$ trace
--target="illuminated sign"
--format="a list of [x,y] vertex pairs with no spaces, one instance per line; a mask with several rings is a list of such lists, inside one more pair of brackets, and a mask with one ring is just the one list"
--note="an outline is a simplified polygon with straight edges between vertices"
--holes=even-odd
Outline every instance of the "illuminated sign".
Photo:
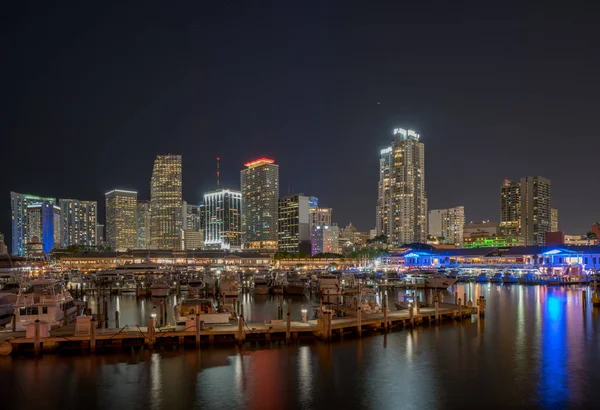
[[381,155],[384,155],[392,152],[392,148],[390,147],[387,148],[382,150],[381,151]]
[[259,158],[259,159],[245,163],[244,166],[249,167],[254,167],[267,164],[271,164],[275,162],[273,159],[265,158]]
[[405,138],[408,136],[413,137],[417,139],[419,139],[420,136],[413,130],[408,130],[401,128],[395,128],[393,131],[393,135],[400,135]]
[[419,133],[418,135],[415,131],[411,130],[408,130],[408,136],[412,136],[418,139],[419,137]]
[[395,128],[393,131],[393,135],[401,134],[402,136],[406,137],[407,135],[407,130],[406,130],[402,128]]

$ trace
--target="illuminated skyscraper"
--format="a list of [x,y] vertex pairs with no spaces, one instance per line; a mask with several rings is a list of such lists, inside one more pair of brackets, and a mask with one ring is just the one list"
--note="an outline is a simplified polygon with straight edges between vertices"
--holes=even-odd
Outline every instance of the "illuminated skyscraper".
[[278,228],[279,244],[278,242],[279,251],[294,253],[302,252],[307,254],[311,252],[310,241],[310,232],[309,209],[310,198],[301,194],[297,194],[280,198],[278,214],[279,222]]
[[557,232],[559,231],[558,218],[558,209],[553,208],[551,209],[550,228],[550,232]]
[[339,242],[339,227],[336,225],[319,225],[311,228],[311,254],[313,255],[324,253],[340,253]]
[[428,229],[429,235],[436,237],[442,244],[449,244],[461,247],[463,243],[463,231],[465,223],[465,215],[463,206],[453,207],[455,208],[430,210],[429,212]]
[[61,246],[65,248],[72,245],[79,246],[93,247],[97,245],[96,240],[97,210],[97,201],[81,201],[74,199],[60,199],[59,203],[61,211],[61,229],[62,231]]
[[517,181],[505,180],[501,188],[501,207],[500,230],[502,236],[513,237],[518,239],[522,237],[521,222],[521,184]]
[[203,211],[203,206],[190,204],[183,200],[182,209],[182,218],[183,222],[182,225],[184,230],[199,231],[202,227],[202,216],[201,211]]
[[204,247],[208,249],[241,249],[241,218],[242,196],[241,192],[227,189],[218,189],[218,190],[204,194],[203,207],[205,217],[204,234]]
[[150,201],[151,221],[151,248],[156,249],[167,249],[171,250],[180,248],[180,232],[183,226],[182,223],[182,155],[158,155],[155,161],[151,181],[151,197]]
[[397,246],[408,243],[417,242],[425,243],[427,236],[427,198],[425,189],[424,160],[424,144],[419,140],[420,136],[415,131],[397,128],[393,132],[394,137],[391,147],[385,149],[380,152],[380,180],[378,186],[377,226],[378,234],[385,234],[392,245]]
[[28,232],[28,223],[27,206],[36,203],[38,203],[53,205],[57,202],[55,198],[46,198],[32,195],[22,194],[11,192],[11,207],[12,229],[12,246],[11,250],[12,254],[22,256],[26,255],[27,245],[29,241]]
[[115,189],[105,194],[106,206],[106,243],[115,251],[121,252],[136,248],[138,239],[137,202],[137,192]]
[[277,249],[278,233],[278,211],[279,189],[279,168],[272,159],[263,158],[246,163],[246,169],[241,171],[242,215],[242,241],[245,248],[254,249]]
[[60,247],[61,241],[61,210],[58,206],[48,202],[38,202],[27,205],[27,212],[28,226],[27,228],[29,244],[36,237],[42,244],[44,253],[48,254],[53,250]]
[[310,228],[321,225],[325,225],[330,226],[332,223],[332,208],[325,208],[313,207],[309,209],[309,220]]
[[150,243],[150,228],[151,224],[150,209],[150,201],[137,201],[137,249],[149,249]]

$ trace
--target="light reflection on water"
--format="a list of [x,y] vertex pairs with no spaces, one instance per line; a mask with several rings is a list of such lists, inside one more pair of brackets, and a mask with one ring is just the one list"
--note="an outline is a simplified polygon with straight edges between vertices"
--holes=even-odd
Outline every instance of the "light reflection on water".
[[[598,334],[600,310],[589,307],[584,310],[581,298],[582,288],[561,288],[466,284],[457,286],[443,295],[449,300],[466,292],[472,302],[481,294],[487,297],[487,314],[482,321],[445,322],[441,327],[424,325],[413,330],[399,330],[387,335],[367,336],[360,340],[348,338],[328,345],[319,342],[287,346],[274,342],[269,346],[246,345],[242,350],[233,346],[195,350],[132,351],[128,353],[87,356],[44,355],[40,360],[18,357],[0,357],[0,397],[8,401],[8,408],[72,408],[74,403],[86,403],[88,407],[113,410],[128,402],[128,408],[158,409],[165,408],[269,409],[294,408],[466,408],[481,407],[534,408],[588,407],[600,400],[600,338]],[[141,322],[155,305],[152,299],[137,301],[134,296],[110,300],[110,306],[119,307],[122,324]],[[259,321],[276,315],[280,299],[267,297],[258,301],[251,295],[244,295],[245,314]],[[298,321],[300,309],[313,307],[316,302],[307,298],[294,298],[292,302],[292,316]],[[390,305],[397,298],[401,291],[389,291]]]

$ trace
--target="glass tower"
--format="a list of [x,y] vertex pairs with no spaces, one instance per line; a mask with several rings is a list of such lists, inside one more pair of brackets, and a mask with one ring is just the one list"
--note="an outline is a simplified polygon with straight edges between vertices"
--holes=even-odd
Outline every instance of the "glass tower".
[[180,248],[180,232],[183,227],[182,222],[182,155],[158,155],[155,161],[151,181],[151,195],[150,202],[151,224],[150,236],[152,249],[165,249],[172,250]]

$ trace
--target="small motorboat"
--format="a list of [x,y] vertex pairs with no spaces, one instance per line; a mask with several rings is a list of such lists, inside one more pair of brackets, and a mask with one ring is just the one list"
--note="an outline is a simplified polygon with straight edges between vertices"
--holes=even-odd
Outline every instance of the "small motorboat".
[[475,282],[478,283],[488,283],[490,280],[485,273],[482,273],[477,276],[476,275]]
[[505,284],[514,284],[518,283],[518,279],[511,273],[509,272],[505,272],[502,277],[502,282]]
[[501,272],[497,272],[499,273],[495,273],[490,279],[490,282],[493,283],[502,283],[503,281],[503,273]]

